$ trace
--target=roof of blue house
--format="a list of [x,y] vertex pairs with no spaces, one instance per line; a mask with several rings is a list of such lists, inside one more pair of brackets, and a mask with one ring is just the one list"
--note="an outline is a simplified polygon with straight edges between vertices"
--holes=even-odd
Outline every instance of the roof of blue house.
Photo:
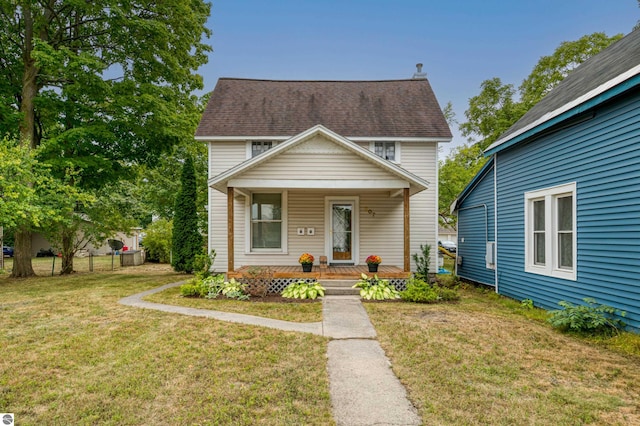
[[640,84],[640,29],[634,31],[598,54],[590,58],[575,69],[561,82],[496,141],[485,150],[485,156],[493,154],[537,135],[541,132],[559,123],[576,116]]

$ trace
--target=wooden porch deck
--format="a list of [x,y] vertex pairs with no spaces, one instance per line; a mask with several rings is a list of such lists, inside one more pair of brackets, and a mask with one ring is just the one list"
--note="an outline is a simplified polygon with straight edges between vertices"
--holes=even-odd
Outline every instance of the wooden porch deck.
[[[273,273],[273,278],[287,278],[306,279],[310,278],[315,279],[342,280],[359,279],[362,273],[364,273],[370,276],[375,273],[368,272],[368,265],[350,266],[322,266],[314,265],[312,271],[307,273],[303,272],[301,265],[289,266],[254,266],[243,266],[233,271],[227,273],[228,278],[241,278],[248,273],[250,269],[259,268],[270,268]],[[380,278],[396,278],[403,279],[407,278],[412,274],[396,266],[380,265],[376,274]]]

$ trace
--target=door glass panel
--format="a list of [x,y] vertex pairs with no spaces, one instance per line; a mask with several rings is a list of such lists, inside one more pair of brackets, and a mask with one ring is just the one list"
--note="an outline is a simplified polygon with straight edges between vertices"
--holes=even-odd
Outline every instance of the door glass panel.
[[340,261],[348,261],[352,260],[352,228],[353,208],[353,204],[332,204],[332,248],[333,260]]

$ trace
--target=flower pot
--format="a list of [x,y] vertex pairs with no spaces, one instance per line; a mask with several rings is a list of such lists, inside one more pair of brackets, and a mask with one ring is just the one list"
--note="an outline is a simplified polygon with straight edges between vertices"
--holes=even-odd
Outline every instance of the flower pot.
[[311,272],[312,270],[313,264],[302,264],[303,273],[304,272]]
[[368,264],[368,271],[371,272],[378,272],[378,264],[370,264],[372,263]]

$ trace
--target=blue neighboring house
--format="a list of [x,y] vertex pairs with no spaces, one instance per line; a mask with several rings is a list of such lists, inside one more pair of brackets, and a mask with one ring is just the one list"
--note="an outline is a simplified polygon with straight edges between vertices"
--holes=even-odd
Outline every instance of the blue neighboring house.
[[490,160],[451,206],[458,215],[458,276],[493,286],[497,292],[518,300],[532,299],[537,307],[559,310],[558,301],[563,300],[579,304],[587,297],[628,312],[625,321],[635,332],[640,331],[640,30],[636,30],[579,66],[485,151]]

